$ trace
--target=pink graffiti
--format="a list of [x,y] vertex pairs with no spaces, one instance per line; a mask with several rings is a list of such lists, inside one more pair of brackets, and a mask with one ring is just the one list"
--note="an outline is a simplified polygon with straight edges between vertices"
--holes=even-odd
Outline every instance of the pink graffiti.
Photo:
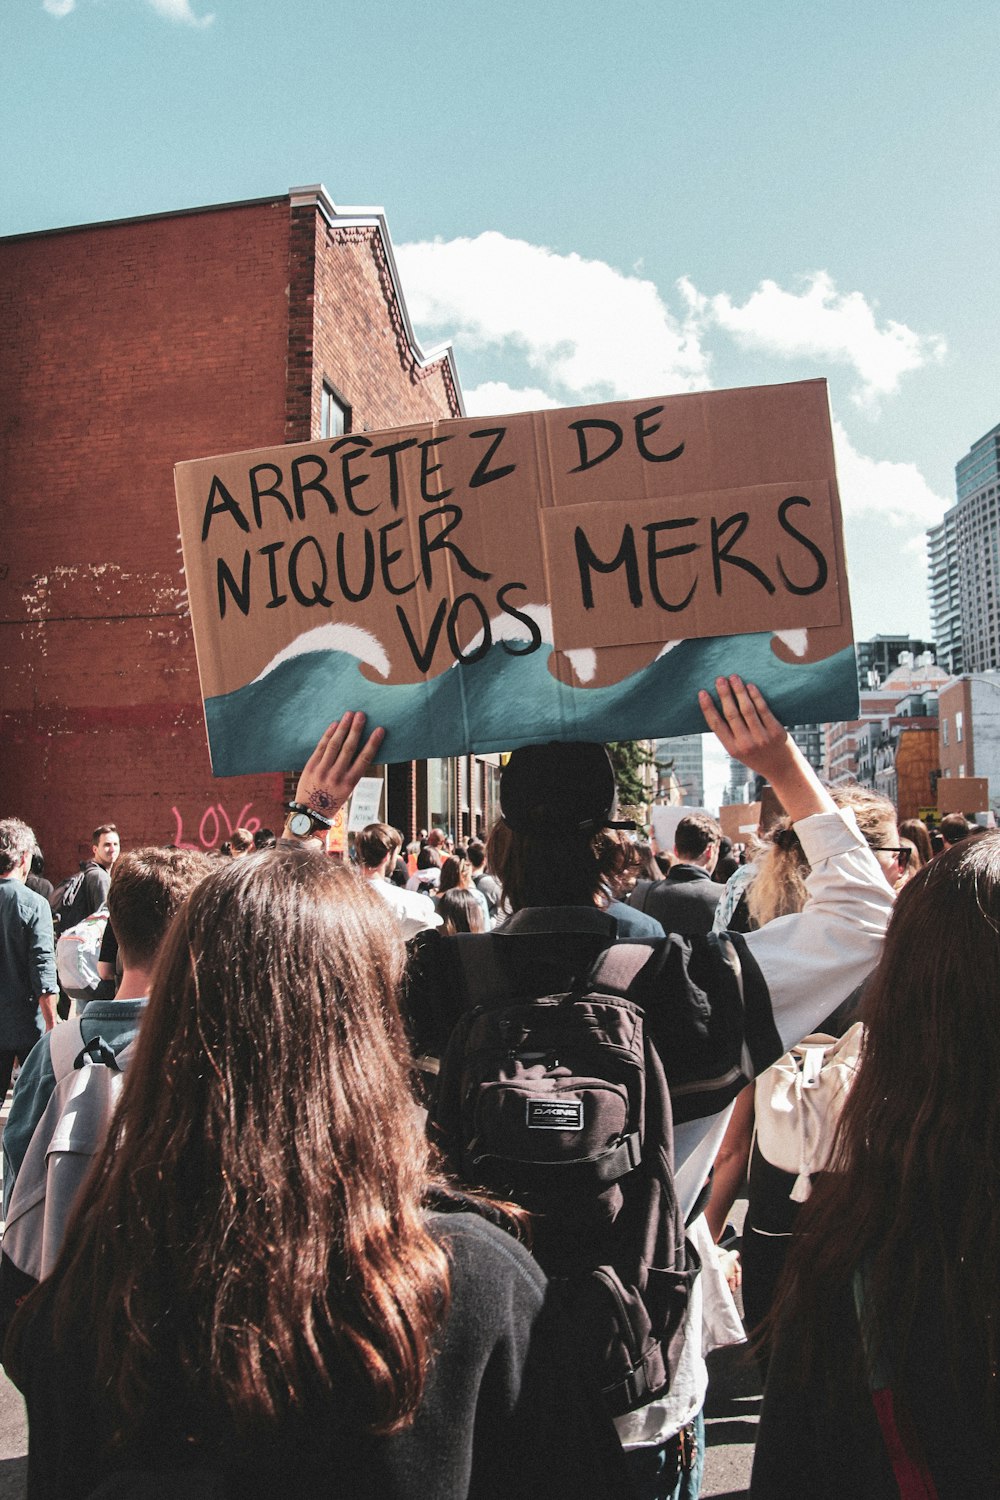
[[171,811],[175,819],[175,836],[172,842],[178,847],[209,850],[216,847],[220,841],[230,836],[236,827],[244,827],[254,834],[261,826],[261,819],[251,814],[252,803],[245,803],[234,822],[230,817],[224,805],[220,802],[206,807],[198,824],[197,843],[185,841],[182,814],[176,806],[172,806]]

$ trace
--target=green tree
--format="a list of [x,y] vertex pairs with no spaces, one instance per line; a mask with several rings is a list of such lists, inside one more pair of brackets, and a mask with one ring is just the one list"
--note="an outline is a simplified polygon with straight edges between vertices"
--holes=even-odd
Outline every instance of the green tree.
[[645,767],[654,763],[649,741],[608,742],[607,747],[614,770],[620,806],[627,809],[636,810],[644,808],[647,803],[647,789],[641,773]]

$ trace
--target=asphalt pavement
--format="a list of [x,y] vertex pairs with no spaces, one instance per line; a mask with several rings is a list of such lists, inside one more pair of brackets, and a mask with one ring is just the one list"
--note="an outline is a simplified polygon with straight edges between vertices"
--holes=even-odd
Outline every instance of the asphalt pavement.
[[708,1358],[709,1384],[705,1408],[706,1424],[706,1461],[701,1495],[719,1500],[731,1500],[747,1496],[761,1399],[761,1386],[756,1365],[744,1344],[714,1351]]

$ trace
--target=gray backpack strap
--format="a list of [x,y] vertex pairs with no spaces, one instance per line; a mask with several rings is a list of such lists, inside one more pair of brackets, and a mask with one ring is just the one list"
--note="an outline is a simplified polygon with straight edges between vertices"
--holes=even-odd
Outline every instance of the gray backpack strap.
[[86,1044],[83,1037],[81,1021],[79,1017],[73,1017],[65,1021],[57,1022],[49,1034],[50,1042],[50,1054],[55,1080],[57,1084],[74,1071],[77,1061]]
[[614,993],[625,995],[632,984],[653,953],[653,947],[647,942],[626,940],[614,944],[600,956],[585,983],[585,989],[601,992],[607,987]]

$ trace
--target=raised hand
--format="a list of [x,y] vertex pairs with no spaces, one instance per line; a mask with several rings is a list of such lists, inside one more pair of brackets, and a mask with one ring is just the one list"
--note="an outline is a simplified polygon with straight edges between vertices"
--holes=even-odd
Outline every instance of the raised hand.
[[376,728],[362,746],[362,738],[365,727],[365,714],[358,712],[347,712],[324,732],[300,775],[294,800],[327,818],[333,818],[338,809],[347,801],[358,782],[372,766],[385,736],[384,728]]
[[745,685],[738,675],[715,679],[719,702],[718,708],[708,691],[699,692],[699,703],[709,728],[716,736],[728,754],[768,780],[789,816],[795,820],[820,812],[835,811],[835,805],[794,741],[772,712],[760,690],[753,684]]

